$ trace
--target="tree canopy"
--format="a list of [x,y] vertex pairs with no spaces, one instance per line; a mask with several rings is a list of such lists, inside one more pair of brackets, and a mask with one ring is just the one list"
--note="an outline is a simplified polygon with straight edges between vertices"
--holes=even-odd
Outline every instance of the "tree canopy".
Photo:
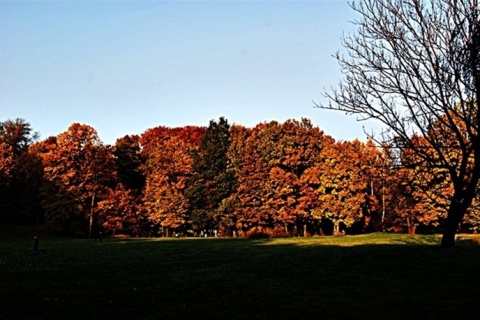
[[[31,223],[40,224],[52,231],[69,235],[92,236],[99,233],[159,236],[217,235],[224,236],[297,236],[354,234],[375,231],[433,231],[446,226],[449,202],[454,191],[448,170],[442,167],[429,167],[413,149],[405,147],[399,151],[386,144],[380,148],[371,140],[337,141],[312,124],[309,119],[263,122],[250,129],[237,124],[231,126],[222,118],[218,121],[212,120],[208,127],[187,126],[178,128],[158,127],[146,130],[143,134],[120,138],[113,147],[104,144],[93,127],[75,122],[64,132],[37,142],[32,142],[17,156],[7,143],[0,144],[0,194],[2,198],[0,216],[1,223]],[[476,231],[480,227],[479,212],[480,200],[477,193],[462,224],[462,230]],[[456,143],[449,130],[441,130],[446,145]],[[419,148],[427,143],[423,137],[417,136],[411,140]],[[453,161],[458,158],[459,149],[453,149],[449,156]],[[428,148],[429,152],[435,157],[435,150]]]

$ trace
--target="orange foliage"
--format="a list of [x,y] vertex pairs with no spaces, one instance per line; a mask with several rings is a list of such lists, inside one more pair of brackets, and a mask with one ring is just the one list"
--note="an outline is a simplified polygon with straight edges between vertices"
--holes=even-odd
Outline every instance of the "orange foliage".
[[[200,221],[207,212],[209,227],[227,234],[241,233],[248,237],[281,237],[299,235],[321,234],[323,226],[328,225],[333,232],[373,229],[372,225],[388,224],[395,228],[405,225],[412,234],[419,225],[437,225],[445,215],[449,200],[453,193],[447,172],[441,168],[428,170],[408,147],[402,149],[400,162],[395,163],[388,159],[389,149],[380,150],[370,141],[336,141],[306,119],[281,122],[272,121],[248,128],[238,125],[229,126],[229,140],[221,146],[228,146],[228,152],[219,154],[214,141],[202,141],[209,131],[204,127],[188,126],[180,128],[158,127],[146,130],[141,136],[127,136],[119,140],[113,149],[102,144],[95,130],[87,125],[73,123],[66,132],[32,145],[31,152],[41,155],[44,167],[44,208],[48,222],[59,225],[75,222],[81,225],[98,221],[110,232],[139,233],[145,220],[158,227],[166,234],[194,229],[195,219]],[[4,143],[0,143],[0,177],[11,174],[13,150]],[[452,150],[444,161],[463,161],[455,152],[459,146],[444,133],[445,145]],[[471,225],[478,225],[478,208],[471,212]],[[418,146],[427,146],[428,142],[414,136],[411,141]],[[432,159],[439,158],[434,149],[424,148]],[[213,168],[217,162],[222,162],[221,168]],[[205,196],[198,196],[197,192],[205,191]]]
[[[109,186],[116,182],[116,175],[114,161],[110,148],[103,145],[94,129],[87,125],[74,123],[67,130],[56,137],[47,139],[37,147],[44,163],[44,178],[49,183],[45,186],[54,189],[58,195],[52,194],[51,189],[45,189],[46,195],[45,203],[46,214],[50,221],[59,221],[52,228],[61,230],[65,228],[64,223],[73,217],[81,223],[86,220],[88,225],[88,234],[91,235],[97,209],[96,204],[104,198],[108,191]],[[65,201],[70,203],[66,206]],[[79,226],[75,227],[78,231]]]
[[0,142],[0,179],[4,180],[5,182],[10,175],[13,168],[14,161],[13,152],[13,148],[7,144],[3,142]]
[[[186,223],[188,211],[188,201],[183,193],[186,187],[187,180],[192,173],[192,168],[193,160],[190,154],[191,150],[197,146],[193,143],[197,141],[204,129],[195,127],[189,127],[173,130],[162,127],[158,127],[147,131],[141,138],[143,144],[143,151],[147,159],[146,168],[146,185],[144,193],[144,204],[148,217],[153,223],[161,225],[165,230],[166,235],[171,230],[175,230],[185,225]],[[193,130],[193,136],[188,135],[189,129]]]

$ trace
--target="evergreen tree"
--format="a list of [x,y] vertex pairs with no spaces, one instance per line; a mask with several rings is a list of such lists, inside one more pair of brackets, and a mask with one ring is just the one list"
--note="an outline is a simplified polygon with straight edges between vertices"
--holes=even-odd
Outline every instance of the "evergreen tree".
[[191,213],[191,220],[193,228],[199,230],[217,228],[222,219],[222,214],[219,214],[218,208],[224,199],[228,198],[235,188],[235,177],[234,172],[231,167],[231,163],[227,155],[228,150],[231,142],[230,135],[230,126],[225,118],[221,117],[218,122],[211,120],[201,141],[198,150],[192,151],[192,156],[194,160],[193,167],[194,173],[189,180],[189,186],[185,193],[189,200]]
[[132,191],[135,196],[139,196],[145,186],[145,176],[143,171],[142,171],[145,164],[145,160],[142,155],[139,140],[139,136],[135,135],[127,135],[117,140],[113,149],[113,153],[115,160],[117,170],[117,174],[120,181],[127,189]]

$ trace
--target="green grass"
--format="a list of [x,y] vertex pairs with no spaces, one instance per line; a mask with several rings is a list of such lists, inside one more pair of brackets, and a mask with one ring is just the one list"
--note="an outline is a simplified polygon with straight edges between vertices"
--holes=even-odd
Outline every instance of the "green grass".
[[32,256],[32,236],[35,231],[25,228],[0,226],[0,319],[237,319],[478,319],[480,310],[480,247],[467,239],[459,242],[457,248],[446,250],[439,248],[439,236],[411,236],[395,234],[374,234],[358,236],[279,239],[134,239],[130,240],[106,239],[102,242],[54,237],[42,234],[40,246],[47,249],[47,255]]

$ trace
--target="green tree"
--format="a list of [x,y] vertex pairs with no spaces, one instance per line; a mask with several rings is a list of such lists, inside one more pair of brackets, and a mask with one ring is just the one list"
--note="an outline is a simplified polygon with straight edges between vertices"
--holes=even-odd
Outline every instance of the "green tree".
[[0,122],[0,143],[4,143],[12,148],[13,155],[18,156],[22,153],[27,151],[29,146],[38,138],[38,133],[34,132],[30,124],[23,119],[19,118],[13,120],[7,120],[3,122]]
[[140,196],[145,186],[145,179],[144,170],[145,160],[141,152],[140,137],[136,135],[127,135],[117,140],[113,149],[117,171],[118,178],[121,183],[136,196]]
[[236,183],[230,160],[227,155],[231,141],[230,134],[230,126],[225,118],[221,117],[218,122],[211,120],[200,143],[199,148],[192,151],[193,161],[193,174],[189,181],[189,186],[185,193],[190,202],[190,206],[192,223],[196,226],[196,229],[206,229],[217,228],[222,219],[222,217],[217,210],[224,199],[226,199],[234,192]]

